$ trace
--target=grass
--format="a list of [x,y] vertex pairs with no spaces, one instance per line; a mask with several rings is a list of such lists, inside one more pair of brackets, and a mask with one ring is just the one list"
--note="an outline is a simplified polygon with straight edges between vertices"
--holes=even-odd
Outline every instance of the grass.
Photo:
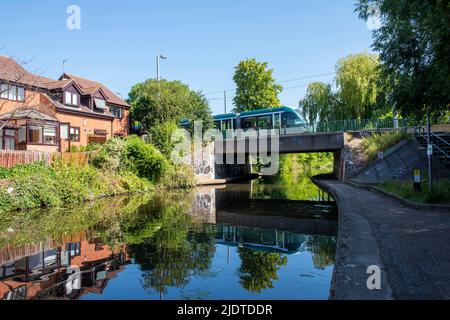
[[386,133],[380,133],[374,134],[369,137],[363,139],[361,146],[363,152],[365,156],[368,161],[373,161],[377,157],[377,153],[388,149],[401,141],[406,137],[400,132],[390,132]]
[[410,181],[391,181],[378,185],[383,190],[396,195],[400,197],[417,203],[440,204],[450,204],[450,181],[446,179],[439,180],[434,182],[433,187],[433,192],[428,192],[428,184],[426,179],[423,179],[420,192],[414,192],[413,187],[413,183]]

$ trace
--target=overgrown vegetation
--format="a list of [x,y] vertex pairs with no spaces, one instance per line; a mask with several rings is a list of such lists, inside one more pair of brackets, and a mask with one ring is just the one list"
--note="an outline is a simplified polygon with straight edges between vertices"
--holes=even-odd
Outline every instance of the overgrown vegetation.
[[361,144],[362,150],[367,161],[373,161],[376,157],[378,152],[384,151],[388,149],[398,143],[405,138],[404,134],[400,132],[390,132],[386,133],[373,134],[368,137],[364,138],[363,139]]
[[386,191],[394,194],[406,199],[410,200],[414,202],[423,203],[431,203],[450,204],[450,182],[448,179],[444,179],[434,182],[433,188],[433,192],[429,192],[427,179],[422,179],[421,192],[415,192],[413,189],[413,183],[410,181],[389,181],[379,185],[380,188]]
[[278,175],[265,177],[256,181],[253,185],[253,197],[262,199],[271,198],[299,200],[320,200],[322,194],[320,190],[311,180],[312,177],[319,174],[329,173],[333,171],[333,153],[305,153],[303,154],[291,154],[281,155],[280,160],[280,169]]
[[98,155],[91,160],[91,164],[83,166],[75,164],[56,161],[50,166],[39,163],[24,165],[20,165],[10,169],[0,168],[0,213],[11,211],[43,207],[58,207],[67,206],[107,196],[145,192],[165,188],[186,188],[194,186],[194,180],[191,168],[175,165],[165,158],[157,148],[136,136],[131,136],[125,139],[111,139],[99,149]]
[[[154,186],[149,180],[141,178],[129,171],[121,171],[116,173],[99,170],[91,166],[80,166],[72,164],[64,164],[56,161],[53,165],[49,166],[39,163],[17,166],[11,169],[3,169],[0,173],[2,179],[0,187],[0,213],[16,210],[20,210],[41,207],[58,207],[67,206],[102,197],[128,193],[145,192],[153,190]],[[1,219],[8,219],[5,215]]]

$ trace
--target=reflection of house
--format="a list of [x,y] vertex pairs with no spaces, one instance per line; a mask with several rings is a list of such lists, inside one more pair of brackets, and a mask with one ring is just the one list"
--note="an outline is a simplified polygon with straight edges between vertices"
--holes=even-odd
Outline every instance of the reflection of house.
[[0,120],[10,121],[22,127],[17,136],[17,144],[13,146],[10,142],[1,148],[44,151],[65,151],[70,145],[83,146],[91,141],[101,143],[114,136],[123,136],[128,134],[129,110],[130,106],[106,87],[100,83],[65,73],[57,80],[41,77],[28,72],[13,60],[7,57],[0,56]]
[[[81,238],[68,240],[63,245],[34,252],[24,257],[20,257],[21,250],[18,250],[18,259],[4,263],[0,268],[0,299],[25,299],[46,298],[77,299],[83,295],[92,292],[100,294],[106,286],[109,280],[115,277],[117,273],[121,271],[128,260],[124,247],[112,249],[108,246],[90,242]],[[0,257],[1,262],[5,257]]]

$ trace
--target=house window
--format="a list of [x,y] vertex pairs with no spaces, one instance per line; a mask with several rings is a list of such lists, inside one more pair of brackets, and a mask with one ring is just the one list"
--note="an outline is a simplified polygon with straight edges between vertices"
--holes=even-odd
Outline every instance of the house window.
[[5,84],[1,84],[0,87],[0,97],[3,99],[8,99],[8,96],[9,86]]
[[102,110],[106,109],[106,105],[105,100],[94,98],[95,107],[98,109]]
[[24,127],[20,127],[19,132],[19,143],[26,143],[26,128]]
[[69,124],[60,124],[60,138],[63,139],[67,139],[65,140],[69,139]]
[[43,128],[40,126],[29,126],[28,129],[28,141],[29,143],[33,143],[42,144],[42,138]]
[[56,136],[57,138],[56,131],[57,133],[56,128],[57,127],[44,125],[45,126],[39,125],[29,125],[28,128],[28,143],[35,144],[56,145],[57,143]]
[[25,101],[25,90],[23,87],[7,85],[8,84],[1,84],[0,87],[0,98],[15,101]]
[[13,101],[17,100],[17,87],[15,86],[10,86],[9,89],[8,98],[9,100],[13,100]]
[[56,145],[56,127],[50,126],[44,126],[43,130],[44,136],[44,144]]
[[112,114],[117,118],[122,119],[123,115],[122,114],[122,108],[121,108],[114,106],[109,106],[109,109]]
[[25,101],[25,89],[22,87],[18,87],[18,91],[17,98],[18,96],[18,101]]
[[70,127],[69,133],[69,137],[70,141],[77,142],[81,141],[80,140],[80,128],[78,127]]
[[74,106],[78,106],[78,94],[67,91],[66,91],[64,95],[64,101],[65,105]]

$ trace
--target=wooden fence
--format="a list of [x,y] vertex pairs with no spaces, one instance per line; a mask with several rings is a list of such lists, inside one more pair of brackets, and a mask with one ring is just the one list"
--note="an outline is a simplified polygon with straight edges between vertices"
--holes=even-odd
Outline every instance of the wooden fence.
[[50,153],[44,152],[31,151],[13,150],[0,150],[0,166],[3,167],[10,168],[15,166],[19,164],[28,164],[36,162],[43,162],[48,165],[50,165],[52,161],[52,157]]
[[83,152],[71,152],[57,153],[53,154],[53,160],[60,160],[64,163],[71,163],[81,165],[87,165],[91,159],[97,155],[99,151],[95,150],[97,151]]
[[71,163],[79,165],[87,165],[91,159],[97,155],[98,151],[86,152],[79,152],[52,153],[33,151],[11,150],[0,150],[0,167],[10,168],[20,164],[28,164],[36,162],[42,162],[49,166],[53,161],[61,161],[64,163]]

